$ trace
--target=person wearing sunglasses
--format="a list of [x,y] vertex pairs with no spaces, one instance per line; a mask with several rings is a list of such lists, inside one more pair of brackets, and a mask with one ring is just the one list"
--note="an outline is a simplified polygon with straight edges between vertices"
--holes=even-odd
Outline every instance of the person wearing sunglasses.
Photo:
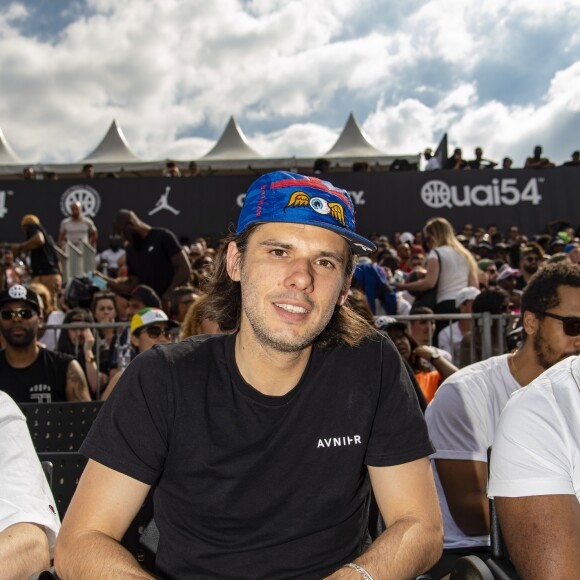
[[47,403],[63,401],[86,401],[90,400],[86,377],[78,362],[70,355],[54,352],[40,346],[37,340],[43,320],[39,296],[33,291],[21,285],[14,285],[0,293],[0,331],[5,347],[0,353],[0,390],[6,392],[17,402],[28,402]]
[[545,257],[544,253],[540,245],[532,241],[530,244],[523,246],[520,251],[520,259],[519,266],[520,276],[516,283],[516,289],[523,290],[529,282],[531,278],[543,265]]
[[522,344],[516,351],[489,358],[466,367],[454,374],[441,385],[426,412],[426,418],[432,442],[437,451],[432,457],[439,497],[443,513],[445,533],[445,550],[439,564],[430,573],[437,578],[452,570],[455,560],[463,555],[489,553],[489,505],[486,493],[487,475],[487,449],[492,445],[500,414],[511,395],[527,385],[562,359],[580,354],[580,266],[564,262],[544,266],[531,278],[522,295],[521,306]]
[[[134,314],[131,320],[131,344],[137,354],[147,351],[157,344],[166,344],[174,341],[176,334],[174,330],[179,327],[178,323],[168,318],[164,311],[158,308],[145,308]],[[113,376],[102,396],[103,400],[107,399],[115,387],[122,374],[122,371]]]

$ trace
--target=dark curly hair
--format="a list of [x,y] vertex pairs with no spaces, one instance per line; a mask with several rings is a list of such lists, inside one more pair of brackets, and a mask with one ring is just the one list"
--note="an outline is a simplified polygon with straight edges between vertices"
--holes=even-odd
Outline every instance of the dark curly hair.
[[521,304],[522,315],[527,311],[533,312],[540,318],[543,316],[538,313],[546,311],[559,305],[560,301],[558,290],[560,286],[568,286],[576,288],[580,288],[580,266],[569,262],[559,262],[557,263],[549,264],[542,268],[531,277],[529,282],[522,295]]

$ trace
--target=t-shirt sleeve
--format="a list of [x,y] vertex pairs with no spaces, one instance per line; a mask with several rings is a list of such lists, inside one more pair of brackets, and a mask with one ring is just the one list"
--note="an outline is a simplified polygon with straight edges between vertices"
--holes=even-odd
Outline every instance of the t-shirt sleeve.
[[162,239],[162,246],[166,255],[172,257],[178,254],[182,251],[182,247],[173,233],[165,229],[164,234],[165,234]]
[[570,445],[569,428],[553,398],[549,393],[526,393],[522,391],[513,396],[502,413],[495,436],[491,458],[490,479],[488,491],[489,496],[514,497],[522,497],[540,495],[575,495],[572,474],[574,468],[569,450]]
[[96,419],[80,450],[83,454],[104,465],[149,485],[154,484],[163,470],[169,444],[171,426],[173,416],[171,382],[168,378],[169,372],[165,358],[154,348],[135,358],[125,370],[114,390]]
[[49,541],[49,548],[52,555],[57,534],[60,528],[60,522],[53,497],[32,443],[25,418],[14,402],[4,393],[0,393],[0,532],[13,524],[27,522],[43,526]]
[[431,458],[439,459],[469,460],[487,462],[487,451],[488,443],[485,437],[488,431],[484,416],[486,407],[486,401],[464,400],[464,390],[450,378],[438,390],[433,400],[429,405],[426,412],[426,419],[431,439],[436,451]]
[[427,456],[433,451],[420,407],[407,371],[402,362],[399,353],[390,341],[384,340],[382,346],[381,384],[377,406],[365,457],[365,464],[378,467],[402,464]]

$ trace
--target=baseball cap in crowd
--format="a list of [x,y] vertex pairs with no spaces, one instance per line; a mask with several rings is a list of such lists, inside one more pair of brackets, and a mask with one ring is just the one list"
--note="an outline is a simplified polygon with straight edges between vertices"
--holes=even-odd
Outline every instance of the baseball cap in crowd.
[[455,300],[455,307],[457,308],[464,303],[469,300],[474,300],[481,293],[479,289],[469,286],[461,289],[457,294]]
[[239,236],[249,225],[274,222],[311,225],[321,227],[335,232],[346,239],[354,254],[363,255],[376,251],[376,244],[355,233],[355,223],[354,206],[347,191],[334,186],[330,182],[290,172],[278,171],[260,176],[248,189],[238,222],[236,232]]
[[131,292],[127,293],[118,293],[123,297],[129,300],[133,298],[136,298],[142,302],[146,307],[161,308],[162,306],[161,301],[159,297],[155,291],[149,286],[145,285],[137,285]]
[[519,277],[520,271],[517,269],[512,268],[509,264],[504,264],[498,272],[497,282],[502,281],[510,277]]
[[572,242],[568,244],[563,248],[563,252],[567,254],[571,252],[571,251],[575,249],[580,248],[580,244],[577,242]]
[[482,259],[477,262],[478,268],[483,272],[488,268],[495,265],[494,261],[490,259]]
[[180,327],[178,323],[168,318],[164,311],[158,308],[145,308],[134,314],[131,320],[131,334],[133,334],[140,329],[162,322],[168,323],[170,328],[175,328]]
[[400,241],[403,243],[413,244],[414,240],[414,236],[412,233],[408,232],[403,232],[400,237]]
[[38,314],[41,312],[41,303],[37,293],[19,284],[15,284],[7,289],[0,291],[0,307],[7,303],[17,301],[23,301],[33,306]]
[[407,324],[392,317],[383,315],[375,318],[375,325],[379,330],[384,331],[388,330],[390,328],[397,328],[403,331],[407,331]]

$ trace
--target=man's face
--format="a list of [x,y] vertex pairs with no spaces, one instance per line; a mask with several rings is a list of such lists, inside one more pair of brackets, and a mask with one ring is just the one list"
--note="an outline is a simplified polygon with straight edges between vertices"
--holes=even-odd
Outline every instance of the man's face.
[[269,223],[260,226],[250,236],[243,260],[233,242],[228,248],[228,272],[232,279],[241,281],[242,309],[240,336],[244,335],[264,347],[281,352],[295,352],[308,348],[330,321],[337,304],[343,304],[346,298],[350,281],[345,279],[345,267],[351,255],[347,242],[337,234],[320,227],[298,224]]
[[137,350],[140,353],[150,349],[156,344],[164,344],[172,342],[172,335],[170,331],[168,323],[164,322],[156,322],[155,324],[141,329],[136,333],[131,335],[131,343]]
[[186,294],[182,295],[179,299],[176,320],[181,323],[184,319],[187,312],[192,303],[198,298],[198,295],[193,292]]
[[0,312],[21,310],[32,313],[31,318],[26,318],[26,315],[13,317],[9,320],[4,320],[4,315],[0,316],[0,331],[7,344],[13,347],[26,347],[35,342],[41,322],[41,317],[31,305],[24,301],[16,301],[3,304],[0,310]]
[[521,267],[526,273],[531,275],[537,272],[542,263],[542,259],[540,255],[534,252],[529,252],[531,253],[526,254],[522,259]]
[[139,299],[135,297],[131,297],[128,301],[128,304],[126,310],[126,317],[130,320],[134,314],[135,314],[146,307],[144,303]]
[[70,209],[72,217],[76,219],[80,217],[81,211],[81,207],[79,203],[75,202],[71,205]]
[[[580,354],[580,336],[573,337],[565,334],[563,328],[563,322],[549,317],[537,318],[537,329],[533,336],[533,347],[539,363],[545,370],[568,356]],[[558,290],[560,304],[556,307],[548,309],[548,312],[562,316],[580,317],[580,289],[569,286],[560,286]]]
[[422,346],[431,344],[431,338],[435,329],[435,325],[434,321],[430,320],[412,320],[410,323],[410,330],[411,335],[418,345]]

